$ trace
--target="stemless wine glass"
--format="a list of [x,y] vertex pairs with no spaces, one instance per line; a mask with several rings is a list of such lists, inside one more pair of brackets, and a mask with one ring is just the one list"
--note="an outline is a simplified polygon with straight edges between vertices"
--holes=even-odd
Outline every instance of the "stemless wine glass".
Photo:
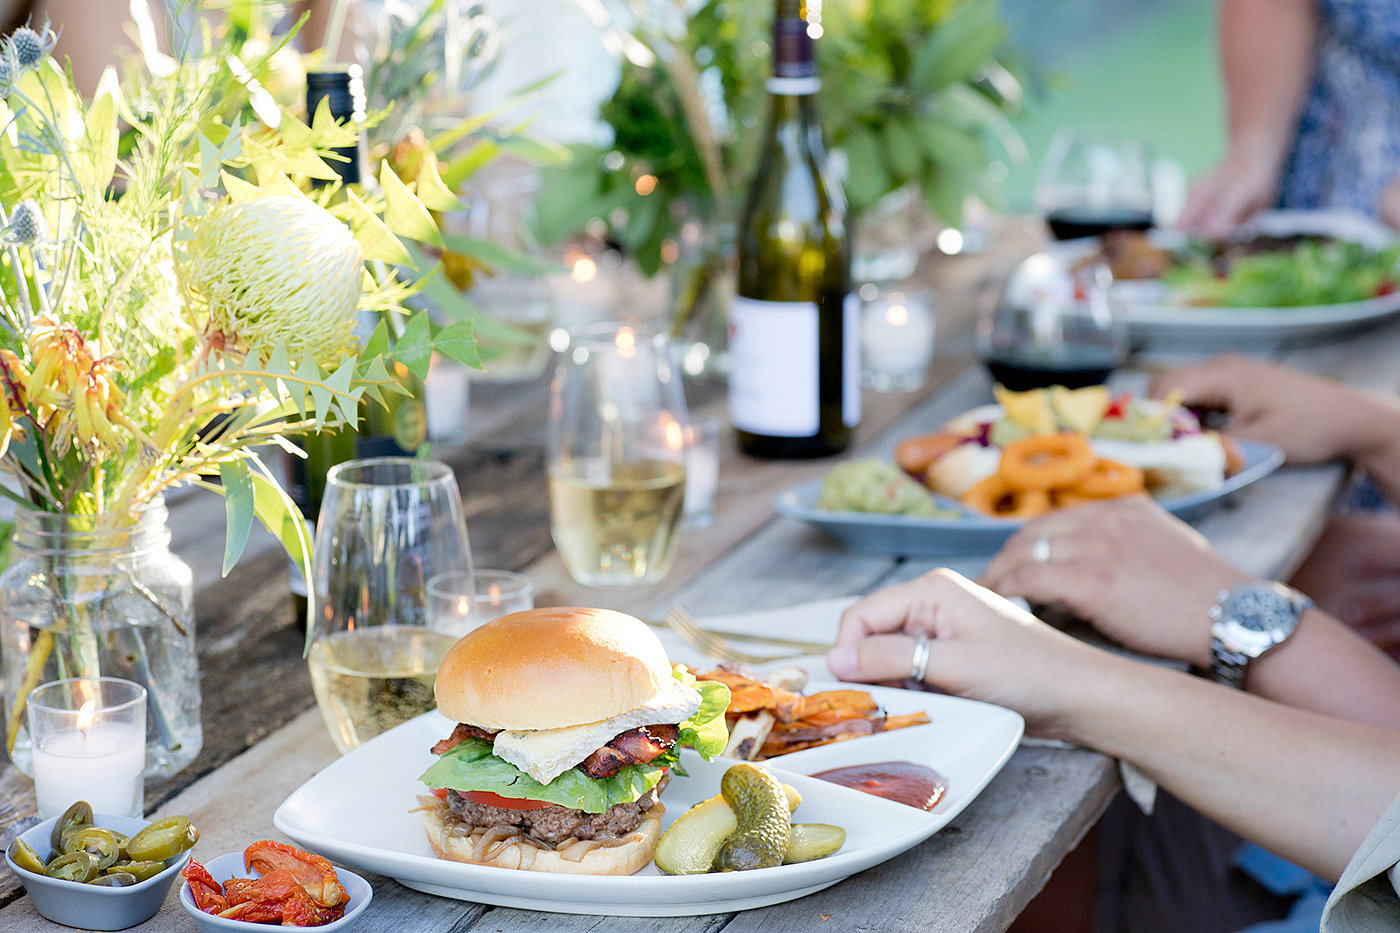
[[666,335],[644,325],[607,323],[584,326],[570,332],[570,341],[558,363],[551,387],[548,475],[552,536],[567,570],[577,582],[594,587],[630,587],[661,581],[671,566],[684,495],[686,414],[680,378]]
[[1002,291],[985,304],[977,323],[977,347],[994,380],[1015,392],[1055,385],[1076,388],[1103,383],[1128,355],[1126,332],[1120,316],[1114,313],[1110,291],[1111,274],[1101,262],[1071,272],[1058,258],[1042,253],[1029,257],[1008,278]]
[[335,743],[343,754],[384,731],[434,707],[433,685],[437,666],[456,638],[429,628],[427,581],[443,571],[471,571],[470,552],[459,492],[452,470],[440,462],[399,457],[384,457],[347,461],[329,470],[317,528],[313,564],[316,604],[308,661],[317,702]]
[[1149,146],[1141,139],[1108,131],[1082,128],[1061,129],[1053,138],[1042,162],[1036,186],[1036,201],[1055,238],[1061,240],[1098,235],[1114,229],[1146,230],[1153,224],[1153,159]]

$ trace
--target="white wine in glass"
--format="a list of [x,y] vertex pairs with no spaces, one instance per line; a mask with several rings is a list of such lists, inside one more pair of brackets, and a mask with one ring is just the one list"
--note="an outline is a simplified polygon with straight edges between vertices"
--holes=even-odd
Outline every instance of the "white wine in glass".
[[626,587],[652,584],[664,578],[672,563],[684,497],[685,409],[677,368],[666,335],[639,325],[597,324],[571,332],[569,348],[562,354],[552,387],[548,473],[552,535],[568,573],[581,584],[597,587]]

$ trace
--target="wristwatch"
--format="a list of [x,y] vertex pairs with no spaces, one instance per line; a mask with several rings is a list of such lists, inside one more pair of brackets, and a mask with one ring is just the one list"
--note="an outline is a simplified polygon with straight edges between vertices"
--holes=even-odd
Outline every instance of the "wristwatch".
[[1275,582],[1251,582],[1220,592],[1217,603],[1209,611],[1211,621],[1212,676],[1216,682],[1238,688],[1242,686],[1248,665],[1292,635],[1302,614],[1314,605],[1311,599],[1285,585]]

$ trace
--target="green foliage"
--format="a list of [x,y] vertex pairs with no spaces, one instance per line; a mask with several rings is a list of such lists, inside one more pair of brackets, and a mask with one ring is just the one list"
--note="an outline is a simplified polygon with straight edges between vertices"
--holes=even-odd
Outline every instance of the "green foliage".
[[[666,0],[625,4],[637,23],[628,36],[651,53],[624,57],[618,89],[599,111],[615,135],[611,147],[574,146],[572,162],[547,171],[545,193],[538,203],[538,233],[545,241],[560,241],[599,219],[650,275],[661,266],[664,244],[689,215],[729,223],[737,216],[764,117],[763,84],[769,70],[770,3],[708,0],[686,15]],[[828,142],[847,158],[847,199],[858,212],[905,185],[917,186],[928,208],[946,222],[957,223],[965,194],[974,193],[995,204],[999,196],[987,173],[994,158],[1024,159],[1023,147],[1007,116],[1020,106],[1020,86],[995,0],[855,0],[821,5],[823,35],[817,44],[824,84],[819,105]],[[639,195],[637,179],[653,175],[654,190]],[[618,10],[618,23],[631,21]]]

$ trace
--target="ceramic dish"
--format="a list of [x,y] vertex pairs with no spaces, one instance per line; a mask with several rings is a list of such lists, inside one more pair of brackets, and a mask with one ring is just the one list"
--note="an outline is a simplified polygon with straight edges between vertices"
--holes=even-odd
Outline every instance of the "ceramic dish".
[[[909,516],[830,511],[817,508],[822,482],[819,478],[785,491],[775,500],[778,513],[811,523],[853,550],[884,555],[917,556],[944,556],[995,552],[1010,535],[1020,528],[1023,522],[968,514],[948,516]],[[1239,441],[1246,465],[1213,489],[1163,500],[1158,503],[1183,520],[1194,520],[1212,509],[1231,494],[1269,475],[1283,463],[1283,452],[1277,448],[1260,442]],[[950,508],[964,507],[947,499]]]
[[[6,864],[20,879],[39,913],[53,922],[77,928],[107,931],[125,929],[144,922],[159,911],[173,883],[191,855],[188,850],[171,861],[163,871],[146,881],[126,887],[106,887],[54,879],[20,868],[6,853]],[[57,817],[36,825],[18,836],[47,862],[51,857],[50,836]],[[150,822],[139,818],[99,815],[95,815],[95,825],[116,830],[132,837]]]
[[[436,858],[426,840],[420,815],[412,812],[425,789],[416,779],[434,760],[429,748],[454,725],[434,711],[381,735],[329,765],[286,799],[273,816],[278,829],[305,847],[362,869],[388,875],[406,886],[432,894],[497,905],[548,911],[621,916],[673,916],[720,913],[759,907],[801,897],[893,857],[928,838],[959,814],[998,772],[1017,746],[1024,725],[1019,715],[999,707],[936,694],[872,687],[867,689],[890,714],[927,711],[930,723],[789,754],[765,763],[776,776],[797,788],[803,797],[795,821],[833,823],[847,829],[846,844],[834,855],[810,862],[749,871],[682,876],[664,876],[651,864],[630,877],[553,874],[465,864]],[[949,792],[929,813],[807,776],[833,766],[901,760],[925,764],[946,778]],[[687,750],[682,760],[687,774],[674,776],[662,797],[665,827],[694,804],[717,793],[721,776],[734,760],[705,761]],[[812,682],[809,692],[836,686]]]
[[[1400,292],[1353,302],[1329,305],[1256,308],[1216,308],[1172,304],[1168,290],[1156,281],[1128,281],[1115,283],[1113,291],[1123,299],[1122,314],[1132,340],[1153,344],[1218,349],[1320,339],[1365,327],[1400,313]],[[1322,211],[1269,211],[1256,216],[1249,229],[1269,235],[1314,234],[1330,236],[1380,248],[1393,239],[1394,233],[1374,221],[1348,212]],[[1096,238],[1051,244],[1048,251],[1070,263],[1099,248]],[[1152,234],[1154,243],[1169,248],[1183,243],[1181,235],[1169,230]]]
[[[350,896],[345,912],[340,919],[325,925],[305,929],[328,933],[346,933],[356,924],[373,897],[371,886],[365,879],[346,869],[336,868],[337,877]],[[181,905],[193,920],[198,928],[206,933],[227,933],[232,930],[246,933],[277,928],[272,925],[229,919],[202,912],[196,905],[189,885],[187,881],[181,885],[179,898]],[[219,856],[203,864],[213,878],[221,884],[234,877],[260,877],[260,872],[245,869],[243,852],[235,852]]]

